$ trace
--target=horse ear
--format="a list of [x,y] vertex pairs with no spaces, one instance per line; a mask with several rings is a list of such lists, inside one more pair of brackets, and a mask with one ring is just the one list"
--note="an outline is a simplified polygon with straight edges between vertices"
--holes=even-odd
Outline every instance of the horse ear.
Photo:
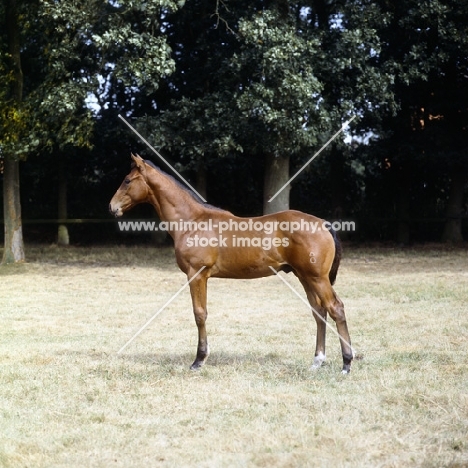
[[138,154],[136,155],[135,156],[132,152],[131,155],[133,162],[134,160],[135,166],[141,171],[139,172],[144,172],[145,168],[144,161]]

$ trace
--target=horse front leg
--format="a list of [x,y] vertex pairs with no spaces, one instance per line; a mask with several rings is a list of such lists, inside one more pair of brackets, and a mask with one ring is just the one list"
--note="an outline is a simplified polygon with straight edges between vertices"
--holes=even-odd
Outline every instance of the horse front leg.
[[196,370],[203,366],[209,354],[209,348],[207,340],[206,325],[205,326],[207,315],[207,278],[202,276],[197,278],[190,283],[190,289],[192,300],[194,315],[198,330],[198,342],[196,358],[190,368]]

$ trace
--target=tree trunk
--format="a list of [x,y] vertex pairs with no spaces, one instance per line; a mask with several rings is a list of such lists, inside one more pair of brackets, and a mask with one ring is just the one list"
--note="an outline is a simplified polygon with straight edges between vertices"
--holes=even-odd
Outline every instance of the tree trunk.
[[450,188],[449,197],[446,209],[446,221],[442,236],[442,242],[455,243],[463,241],[462,230],[462,224],[461,215],[463,211],[463,204],[464,188],[466,181],[465,172],[459,168],[454,168],[452,171],[451,183]]
[[265,159],[264,186],[263,195],[263,214],[269,214],[289,209],[289,199],[290,187],[288,184],[270,203],[269,201],[289,180],[289,157],[276,157],[271,154],[266,154]]
[[[59,170],[58,177],[58,219],[66,221],[67,217],[67,180],[65,167],[66,163],[65,160],[66,156],[64,155],[59,156],[58,169]],[[59,223],[58,229],[57,244],[60,246],[69,246],[69,233],[66,224]]]
[[4,161],[3,186],[4,227],[5,236],[4,243],[4,249],[2,263],[10,263],[23,262],[25,258],[22,230],[19,179],[19,162],[6,157]]
[[[10,263],[21,262],[25,260],[21,215],[20,192],[19,162],[9,155],[4,155],[3,193],[4,213],[4,227],[5,231],[4,248],[2,263]],[[18,104],[22,101],[23,87],[23,75],[21,66],[20,47],[20,38],[16,0],[8,0],[5,8],[8,44],[13,66],[13,71],[12,98]]]

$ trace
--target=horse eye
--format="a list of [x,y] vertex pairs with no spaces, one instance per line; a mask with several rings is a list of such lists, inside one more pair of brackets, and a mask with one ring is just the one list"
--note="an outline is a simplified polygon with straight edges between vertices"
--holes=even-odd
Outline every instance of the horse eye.
[[124,182],[126,183],[124,184],[128,184],[127,185],[131,182],[129,178],[126,178]]

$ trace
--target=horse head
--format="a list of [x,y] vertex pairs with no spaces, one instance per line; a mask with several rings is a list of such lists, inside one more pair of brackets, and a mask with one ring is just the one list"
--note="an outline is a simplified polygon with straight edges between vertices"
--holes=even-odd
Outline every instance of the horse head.
[[146,182],[146,166],[144,160],[138,155],[131,154],[132,161],[132,168],[129,174],[124,179],[122,183],[112,198],[109,207],[109,211],[116,217],[120,217],[127,211],[136,205],[147,201],[149,188]]

